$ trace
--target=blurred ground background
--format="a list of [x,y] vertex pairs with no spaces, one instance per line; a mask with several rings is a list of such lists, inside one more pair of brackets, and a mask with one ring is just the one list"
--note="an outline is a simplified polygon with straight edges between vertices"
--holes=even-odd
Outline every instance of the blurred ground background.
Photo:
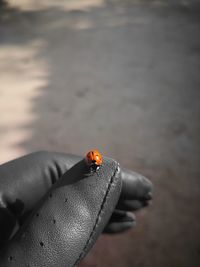
[[99,148],[105,155],[116,158],[124,167],[130,168],[147,176],[153,181],[155,187],[153,206],[137,214],[138,222],[137,228],[124,234],[110,237],[106,236],[101,237],[92,251],[81,266],[88,267],[200,267],[200,259],[200,120],[200,1],[183,0],[159,1],[126,0],[122,1],[96,0],[48,0],[11,0],[0,4],[0,163],[24,154],[41,149],[83,154],[90,148]]

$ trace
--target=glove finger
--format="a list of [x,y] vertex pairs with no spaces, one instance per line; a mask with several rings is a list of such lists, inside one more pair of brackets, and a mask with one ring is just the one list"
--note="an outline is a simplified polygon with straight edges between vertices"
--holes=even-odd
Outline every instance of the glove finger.
[[82,160],[63,175],[59,180],[42,199],[38,204],[32,215],[26,223],[9,243],[7,247],[3,252],[0,258],[0,266],[8,267],[13,266],[19,267],[24,266],[46,266],[51,267],[56,266],[63,267],[67,266],[69,267],[76,266],[92,246],[105,227],[116,205],[120,195],[121,189],[121,176],[118,164],[114,161],[104,157],[102,167],[96,172],[89,174],[84,161]]
[[119,201],[117,205],[117,209],[128,211],[135,211],[144,207],[148,206],[149,204],[150,203],[146,200],[119,200]]
[[112,215],[107,225],[104,230],[104,233],[112,234],[124,232],[124,231],[128,230],[136,225],[136,218],[134,214],[132,213],[119,210],[115,210]]
[[123,169],[122,172],[122,181],[123,185],[122,187],[121,198],[119,199],[126,200],[150,200],[152,197],[152,192],[153,188],[152,184],[148,179],[141,175],[132,171]]
[[69,169],[82,158],[77,156],[60,153],[48,152],[36,152],[4,164],[0,166],[0,206],[6,206],[16,217],[20,218],[27,217],[26,215],[31,212],[35,205],[58,179]]

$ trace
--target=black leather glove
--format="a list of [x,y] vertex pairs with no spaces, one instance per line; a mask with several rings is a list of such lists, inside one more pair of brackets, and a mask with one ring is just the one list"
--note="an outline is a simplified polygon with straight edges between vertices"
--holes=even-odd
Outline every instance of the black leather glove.
[[151,198],[152,184],[145,178],[140,175],[130,171],[120,170],[119,164],[112,159],[104,158],[101,168],[97,172],[89,173],[85,162],[81,157],[77,156],[60,153],[46,152],[37,152],[3,164],[0,167],[0,246],[1,250],[0,261],[0,267],[10,266],[21,267],[49,266],[47,267],[69,267],[76,266],[87,253],[95,242],[102,231],[111,233],[120,232],[133,226],[135,222],[134,218],[128,211],[137,209],[147,205]]

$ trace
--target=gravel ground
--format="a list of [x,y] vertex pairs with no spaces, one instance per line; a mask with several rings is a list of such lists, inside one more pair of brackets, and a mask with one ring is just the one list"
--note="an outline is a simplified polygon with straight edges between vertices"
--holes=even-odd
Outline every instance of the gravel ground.
[[200,167],[200,107],[199,103],[200,91],[200,5],[199,1],[139,1],[127,0],[121,1],[91,0],[58,1],[10,0],[8,5],[1,4],[0,9],[0,143],[1,152],[0,157],[1,163],[21,155],[41,149],[83,154],[90,148],[99,148],[103,154],[115,158],[125,167],[130,168],[147,176],[153,181],[155,187],[153,205],[137,214],[138,223],[136,228],[124,234],[113,236],[102,236],[92,251],[81,265],[89,267],[200,267]]

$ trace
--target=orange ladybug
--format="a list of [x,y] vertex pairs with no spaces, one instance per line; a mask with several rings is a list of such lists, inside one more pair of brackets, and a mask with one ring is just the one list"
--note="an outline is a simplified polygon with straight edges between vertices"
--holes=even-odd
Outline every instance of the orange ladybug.
[[98,170],[100,166],[102,163],[102,156],[98,150],[92,150],[87,153],[85,158],[86,162],[86,163],[91,170],[94,171]]

